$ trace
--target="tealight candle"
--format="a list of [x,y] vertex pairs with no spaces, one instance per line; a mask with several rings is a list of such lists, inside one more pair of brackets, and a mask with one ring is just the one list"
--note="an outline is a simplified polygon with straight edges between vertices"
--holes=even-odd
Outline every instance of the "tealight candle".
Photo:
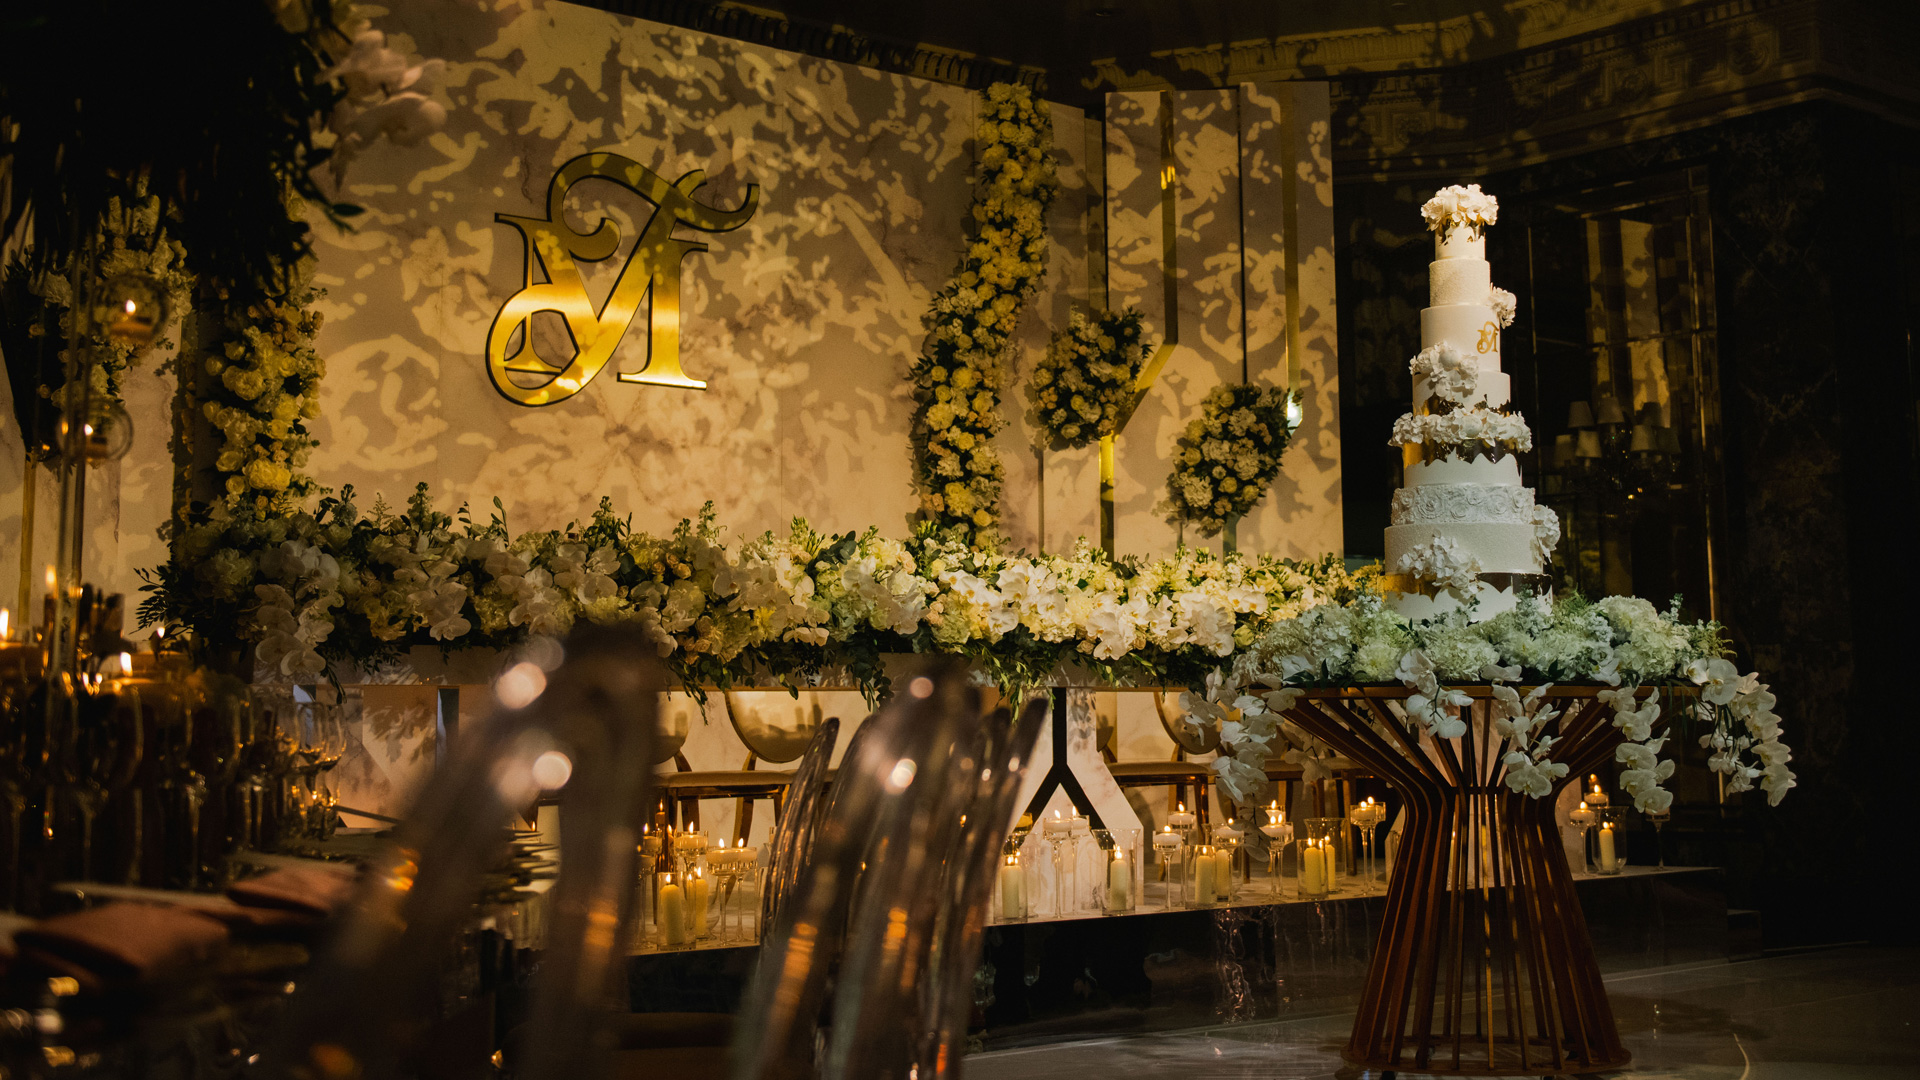
[[1186,829],[1191,828],[1198,822],[1195,814],[1186,810],[1184,803],[1178,803],[1176,811],[1168,815],[1166,823],[1176,829]]
[[1072,832],[1072,825],[1070,820],[1062,816],[1057,809],[1051,818],[1045,819],[1043,825],[1043,832],[1049,836],[1065,834]]
[[1172,825],[1165,826],[1162,832],[1154,834],[1152,842],[1157,851],[1164,852],[1170,851],[1181,846],[1183,842],[1182,837],[1174,832]]

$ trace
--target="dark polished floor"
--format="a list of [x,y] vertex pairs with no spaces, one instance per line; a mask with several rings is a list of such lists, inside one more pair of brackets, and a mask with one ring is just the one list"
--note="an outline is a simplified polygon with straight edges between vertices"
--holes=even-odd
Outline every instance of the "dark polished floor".
[[[1888,1080],[1920,1077],[1920,950],[1842,948],[1736,963],[1618,974],[1606,980],[1624,1038],[1635,1059],[1626,1070],[1608,1075],[1686,1080]],[[1072,1077],[1268,1080],[1354,1080],[1367,1075],[1342,1063],[1339,1054],[1351,1019],[1344,1014],[1312,1018],[1001,1051],[969,1057],[966,1072],[986,1080],[1049,1080]]]

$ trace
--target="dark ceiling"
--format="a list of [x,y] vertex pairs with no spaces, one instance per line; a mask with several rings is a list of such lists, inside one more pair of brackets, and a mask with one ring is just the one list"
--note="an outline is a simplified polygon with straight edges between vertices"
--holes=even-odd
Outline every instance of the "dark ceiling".
[[[1096,62],[1111,62],[1125,71],[1153,71],[1176,83],[1189,64],[1170,70],[1165,58],[1170,51],[1221,48],[1229,44],[1326,35],[1376,28],[1414,29],[1481,12],[1490,6],[1483,0],[1061,0],[969,0],[963,3],[931,3],[896,0],[772,0],[751,5],[710,0],[585,0],[591,5],[647,19],[895,70],[915,70],[914,56],[920,55],[920,73],[973,85],[1013,76],[1043,88],[1050,99],[1083,106],[1095,105],[1107,87],[1096,69]],[[926,71],[926,50],[972,59],[942,72]]]

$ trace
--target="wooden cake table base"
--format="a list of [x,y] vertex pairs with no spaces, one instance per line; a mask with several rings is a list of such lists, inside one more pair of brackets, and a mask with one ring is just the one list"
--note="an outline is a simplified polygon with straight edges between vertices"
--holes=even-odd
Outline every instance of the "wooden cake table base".
[[[1401,702],[1414,691],[1396,686],[1311,691],[1286,716],[1315,737],[1394,784],[1406,801],[1406,826],[1361,1004],[1344,1057],[1365,1069],[1476,1076],[1579,1074],[1619,1069],[1631,1059],[1619,1037],[1554,820],[1554,795],[1536,799],[1507,789],[1502,759],[1512,746],[1495,732],[1488,687],[1461,688],[1476,699],[1461,713],[1469,728],[1463,737],[1442,741],[1404,723]],[[1612,724],[1613,710],[1594,699],[1595,687],[1550,689],[1550,703],[1564,710],[1550,759],[1570,766],[1562,787],[1609,760],[1622,735]]]

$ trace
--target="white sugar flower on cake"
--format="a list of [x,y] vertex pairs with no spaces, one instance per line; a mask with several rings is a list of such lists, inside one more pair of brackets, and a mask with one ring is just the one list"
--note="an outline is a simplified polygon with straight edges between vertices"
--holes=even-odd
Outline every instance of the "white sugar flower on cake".
[[1463,595],[1471,592],[1482,568],[1478,559],[1454,538],[1443,536],[1436,536],[1425,543],[1416,546],[1405,552],[1392,569],[1394,573],[1403,573],[1441,589]]
[[1517,298],[1512,292],[1498,287],[1492,287],[1489,294],[1488,307],[1492,309],[1501,329],[1509,327],[1513,324],[1517,311]]
[[1441,189],[1422,207],[1421,212],[1430,229],[1445,238],[1455,226],[1466,226],[1476,238],[1487,227],[1496,223],[1498,209],[1497,199],[1482,192],[1478,184],[1467,185],[1454,185]]
[[1557,513],[1548,507],[1536,504],[1533,513],[1533,536],[1532,547],[1535,557],[1543,563],[1548,562],[1561,537],[1561,526]]
[[1483,456],[1496,462],[1507,454],[1527,452],[1532,448],[1531,431],[1520,416],[1493,411],[1482,406],[1473,406],[1439,414],[1405,414],[1396,421],[1389,443],[1395,447],[1420,443],[1428,460],[1455,458],[1470,461]]
[[1423,349],[1410,363],[1410,370],[1414,377],[1425,380],[1433,397],[1456,406],[1469,405],[1480,399],[1478,366],[1475,360],[1449,344],[1443,343]]

